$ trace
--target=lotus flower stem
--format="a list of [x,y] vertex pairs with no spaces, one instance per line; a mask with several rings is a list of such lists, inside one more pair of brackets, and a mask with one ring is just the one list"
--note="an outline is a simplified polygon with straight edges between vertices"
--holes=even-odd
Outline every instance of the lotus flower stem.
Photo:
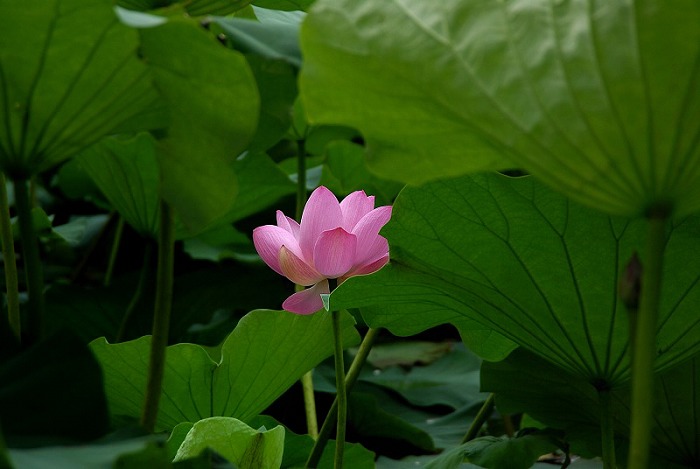
[[616,463],[615,442],[614,421],[612,412],[611,397],[610,389],[598,389],[600,416],[601,437],[602,449],[602,456],[604,469],[614,469],[617,467]]
[[654,391],[654,361],[657,355],[656,336],[662,279],[663,257],[665,245],[665,230],[668,217],[667,213],[652,213],[649,217],[649,226],[647,244],[646,261],[643,268],[640,306],[634,333],[632,364],[631,438],[628,467],[638,469],[646,469],[648,465],[653,417]]
[[[301,381],[304,399],[304,403],[307,425],[308,434],[314,439],[318,438],[318,422],[313,384],[313,369],[302,375]],[[300,220],[302,216],[304,207],[307,199],[306,180],[306,159],[305,142],[302,138],[297,141],[297,183],[296,206],[296,219]],[[296,289],[297,292],[303,290],[303,286],[297,284]]]
[[108,286],[110,285],[113,272],[122,236],[124,225],[125,224],[124,219],[121,215],[118,215],[117,225],[115,231],[107,267],[103,281],[103,286]]
[[160,208],[160,226],[158,244],[158,264],[156,278],[157,283],[149,368],[144,406],[141,420],[141,424],[147,432],[154,432],[162,387],[166,356],[166,349],[168,340],[170,316],[172,304],[174,256],[174,223],[172,209],[165,201],[161,201]]
[[8,322],[12,331],[19,341],[21,341],[21,328],[17,268],[14,247],[14,241],[11,228],[9,206],[6,185],[6,179],[3,173],[0,173],[0,236],[2,240],[2,246],[3,264],[5,272],[6,289],[8,312]]
[[479,432],[492,413],[495,406],[495,394],[491,393],[483,404],[461,442],[463,444],[468,442],[477,437]]
[[[345,378],[345,383],[346,393],[349,393],[356,382],[371,350],[375,340],[379,333],[380,329],[368,329],[356,355],[353,360]],[[337,421],[338,402],[337,397],[333,402],[320,431],[317,439],[306,463],[305,468],[314,468],[317,466],[332,430]]]
[[32,205],[29,192],[27,179],[18,178],[13,180],[15,200],[20,231],[28,295],[28,336],[31,342],[38,341],[43,335],[44,295],[44,288],[43,271],[39,253],[38,240],[32,217]]

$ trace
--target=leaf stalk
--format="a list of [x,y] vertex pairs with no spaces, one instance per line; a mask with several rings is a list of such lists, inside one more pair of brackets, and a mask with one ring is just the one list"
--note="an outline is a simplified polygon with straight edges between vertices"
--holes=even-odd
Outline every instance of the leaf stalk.
[[643,267],[641,290],[640,305],[635,327],[633,344],[632,363],[631,435],[628,466],[637,469],[646,469],[648,466],[653,418],[654,392],[654,362],[657,354],[656,337],[662,279],[663,257],[666,242],[665,231],[668,215],[664,213],[652,213],[649,217],[646,262]]
[[156,296],[150,357],[146,391],[141,423],[145,430],[152,434],[155,428],[162,388],[169,331],[170,315],[172,307],[174,256],[174,242],[175,234],[172,208],[165,201],[161,200],[160,209],[160,226],[158,242],[158,262],[156,278]]

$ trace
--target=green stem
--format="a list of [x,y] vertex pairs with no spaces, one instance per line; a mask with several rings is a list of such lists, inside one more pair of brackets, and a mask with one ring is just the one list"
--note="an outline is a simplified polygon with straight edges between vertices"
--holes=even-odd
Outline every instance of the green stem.
[[[301,380],[308,433],[315,440],[318,436],[318,422],[313,384],[313,369],[302,376]],[[305,141],[300,139],[297,143],[297,183],[296,206],[296,220],[300,221],[307,198],[306,183],[306,160]],[[304,286],[296,285],[296,291],[304,290]]]
[[467,443],[477,437],[482,427],[491,415],[495,406],[495,394],[491,393],[483,404],[463,439],[462,438],[461,444]]
[[8,315],[8,322],[12,331],[21,343],[21,327],[18,284],[18,277],[13,237],[10,219],[10,213],[6,185],[6,179],[3,173],[0,172],[0,234],[2,241],[2,251],[5,274]]
[[336,397],[338,404],[337,417],[336,444],[334,469],[342,469],[343,465],[343,461],[347,416],[347,400],[343,354],[342,334],[340,321],[341,313],[335,309],[332,313],[332,318],[335,348],[336,393]]
[[315,397],[313,383],[313,368],[303,375],[301,379],[303,394],[306,419],[308,433],[314,440],[318,438],[319,433],[318,426],[318,421],[315,402]]
[[[380,329],[374,329],[370,328],[365,335],[357,353],[352,362],[345,379],[345,384],[346,392],[350,391],[356,382],[370,352],[375,340],[379,333]],[[317,466],[327,442],[329,439],[333,428],[336,422],[338,407],[338,401],[336,397],[322,426],[317,439],[306,463],[305,468],[314,468]]]
[[37,342],[43,335],[44,295],[44,288],[43,271],[39,253],[38,238],[33,224],[32,209],[28,187],[28,181],[24,179],[17,179],[13,181],[14,185],[15,202],[20,230],[23,259],[27,285],[28,297],[28,334],[29,342]]
[[609,389],[599,389],[598,391],[600,414],[601,440],[602,446],[602,454],[604,469],[616,469],[616,464],[615,441],[614,423],[612,411],[611,394]]
[[160,225],[158,243],[158,264],[156,278],[157,283],[149,368],[144,406],[141,420],[141,424],[147,432],[153,432],[156,423],[163,379],[169,330],[170,314],[172,305],[174,254],[174,224],[172,211],[166,202],[161,201],[160,208]]
[[141,299],[144,290],[148,281],[150,270],[152,251],[152,240],[149,239],[144,249],[143,258],[143,262],[135,292],[134,293],[130,302],[127,307],[123,317],[117,334],[115,340],[115,344],[123,341],[125,336],[127,327],[135,309]]
[[632,364],[631,440],[628,466],[637,469],[647,469],[653,419],[654,389],[654,361],[656,357],[656,338],[662,276],[663,256],[665,245],[665,226],[667,219],[666,213],[650,215],[647,245],[646,262],[643,267],[643,271],[640,304],[633,345]]
[[121,239],[125,222],[122,216],[118,215],[118,219],[113,240],[108,263],[103,282],[103,286],[109,286],[111,282],[112,276],[114,269]]

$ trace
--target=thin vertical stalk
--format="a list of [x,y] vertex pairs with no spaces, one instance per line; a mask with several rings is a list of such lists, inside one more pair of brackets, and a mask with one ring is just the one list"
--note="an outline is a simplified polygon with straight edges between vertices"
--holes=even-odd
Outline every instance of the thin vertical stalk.
[[131,317],[142,296],[148,280],[151,267],[152,245],[153,241],[149,239],[144,249],[143,257],[143,261],[137,285],[131,300],[126,309],[114,342],[116,343],[123,341]]
[[602,454],[604,469],[616,469],[615,437],[613,415],[612,413],[611,394],[609,389],[598,389],[600,416]]
[[665,228],[667,217],[665,213],[649,215],[649,223],[646,258],[643,271],[639,312],[637,317],[632,360],[632,372],[631,437],[628,467],[638,469],[646,469],[648,465],[653,417],[654,391],[654,361],[657,353],[656,344],[656,337],[662,278],[663,257],[665,245]]
[[44,294],[44,288],[43,271],[39,253],[38,240],[36,232],[34,228],[32,216],[32,205],[28,188],[28,181],[24,179],[13,179],[15,200],[20,231],[23,256],[23,262],[26,278],[28,297],[28,319],[27,323],[28,327],[27,336],[30,342],[36,342],[43,336]]
[[8,323],[14,335],[21,341],[21,326],[17,268],[14,247],[14,241],[11,226],[9,205],[6,187],[6,179],[4,174],[0,172],[0,236],[2,240],[2,251],[6,285],[6,293],[8,312]]
[[118,217],[117,225],[115,231],[107,267],[103,281],[103,286],[109,286],[111,282],[112,277],[121,240],[124,226],[125,222],[123,217],[121,215],[117,215]]
[[[314,439],[318,438],[318,421],[314,391],[313,386],[313,369],[303,375],[301,380],[308,434]],[[307,198],[306,183],[306,160],[305,141],[302,139],[297,140],[297,179],[296,210],[295,217],[297,221],[300,221]],[[296,291],[304,290],[302,285],[296,285]]]
[[334,310],[332,313],[332,318],[335,348],[336,394],[336,398],[338,403],[336,435],[336,445],[334,463],[334,469],[342,469],[343,465],[344,448],[347,418],[347,397],[345,381],[345,374],[343,352],[342,335],[340,321],[340,311]]
[[173,289],[174,247],[174,223],[172,209],[164,200],[160,202],[160,226],[158,238],[158,262],[156,278],[157,283],[149,368],[144,406],[141,420],[141,424],[147,432],[153,432],[155,427],[162,388],[168,338]]
[[[380,329],[369,328],[349,369],[345,379],[346,394],[350,391],[356,382],[371,350],[375,340],[379,333]],[[331,406],[307,461],[305,465],[306,468],[315,468],[319,462],[326,444],[330,437],[333,428],[337,421],[338,401],[336,397]]]
[[481,429],[493,412],[495,405],[495,394],[491,393],[483,404],[467,432],[461,442],[463,444],[468,442],[477,437]]

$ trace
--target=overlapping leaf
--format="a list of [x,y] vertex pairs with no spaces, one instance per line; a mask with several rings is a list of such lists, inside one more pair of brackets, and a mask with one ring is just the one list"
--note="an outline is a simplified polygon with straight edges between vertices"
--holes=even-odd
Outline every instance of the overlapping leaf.
[[637,215],[657,206],[673,207],[680,216],[700,208],[700,88],[700,4],[694,0],[671,2],[663,0],[566,1],[526,0],[503,2],[476,0],[357,2],[353,0],[319,0],[302,27],[302,49],[306,58],[300,86],[311,122],[342,124],[360,128],[370,145],[369,163],[378,174],[408,182],[419,182],[487,168],[523,167],[574,199],[614,214]]
[[[392,263],[375,275],[347,280],[331,297],[331,307],[364,307],[363,316],[372,327],[384,326],[397,333],[411,334],[448,321],[465,330],[464,319],[474,320],[585,379],[604,379],[612,383],[626,381],[629,373],[627,316],[623,306],[616,297],[618,278],[631,254],[644,244],[644,221],[609,217],[569,201],[529,178],[514,179],[494,174],[453,179],[404,190],[397,199],[391,221],[383,232],[390,241]],[[677,222],[668,235],[664,271],[665,284],[658,331],[657,370],[678,363],[700,349],[700,323],[695,305],[700,298],[700,252],[695,248],[700,230],[700,219],[693,217]]]
[[[162,395],[156,430],[169,430],[182,422],[194,422],[213,416],[233,417],[245,421],[254,417],[268,406],[306,372],[333,353],[330,315],[299,316],[284,312],[257,310],[244,317],[222,346],[220,362],[215,362],[202,347],[192,344],[179,344],[168,347]],[[140,415],[146,383],[150,340],[149,336],[129,342],[111,345],[104,338],[95,340],[91,346],[103,368],[111,415],[136,418]],[[344,343],[350,345],[359,341],[351,318],[347,314],[343,320]]]
[[152,85],[148,69],[137,57],[138,34],[118,21],[110,2],[86,0],[55,0],[29,3],[4,0],[0,3],[0,131],[0,164],[5,172],[18,176],[27,176],[58,164],[108,134],[158,127],[164,124],[158,94]]
[[155,140],[147,134],[141,134],[128,140],[112,138],[106,139],[91,147],[80,155],[78,159],[81,168],[86,171],[110,203],[131,226],[142,235],[155,238],[158,229],[159,183],[160,179]]
[[154,72],[155,81],[169,108],[170,124],[167,138],[162,141],[159,153],[162,197],[174,207],[181,220],[190,231],[197,232],[227,212],[233,205],[237,192],[237,182],[233,164],[237,156],[246,148],[256,129],[259,110],[259,98],[254,78],[243,56],[222,46],[191,22],[172,20],[157,27],[141,29],[143,52]]

